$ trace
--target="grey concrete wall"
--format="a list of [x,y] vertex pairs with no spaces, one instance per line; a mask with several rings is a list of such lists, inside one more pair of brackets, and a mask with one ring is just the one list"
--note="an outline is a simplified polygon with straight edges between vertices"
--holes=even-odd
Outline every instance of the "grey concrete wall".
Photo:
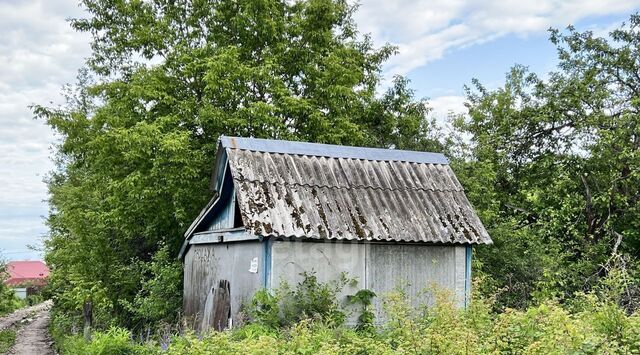
[[[358,284],[354,287],[345,287],[341,297],[352,294],[363,288],[373,290],[378,296],[374,301],[376,316],[379,320],[383,319],[382,299],[398,287],[402,286],[414,305],[429,304],[434,301],[429,292],[425,292],[428,287],[436,286],[450,291],[455,301],[460,307],[464,307],[465,291],[465,246],[444,246],[409,244],[389,244],[326,242],[276,241],[272,245],[271,268],[269,282],[271,287],[277,287],[282,279],[293,286],[302,280],[301,272],[314,270],[320,282],[337,280],[344,270],[349,276],[358,279]],[[350,317],[350,323],[354,322],[356,318]]]
[[[373,301],[377,320],[383,320],[383,298],[398,287],[402,287],[415,305],[432,303],[433,299],[429,292],[424,292],[428,287],[435,286],[450,290],[458,305],[463,308],[465,296],[465,277],[466,259],[464,246],[444,246],[409,244],[391,244],[324,242],[306,242],[294,241],[271,241],[270,253],[265,256],[265,243],[256,241],[191,245],[185,257],[184,288],[184,311],[186,316],[196,316],[201,320],[206,312],[207,299],[213,286],[217,286],[220,280],[229,280],[231,288],[231,313],[234,325],[241,322],[241,310],[257,290],[264,287],[265,275],[268,288],[276,288],[282,280],[294,286],[303,279],[300,273],[314,271],[320,282],[337,281],[344,271],[348,277],[357,279],[357,284],[345,287],[339,296],[344,305],[346,296],[365,288],[373,290],[379,296]],[[249,271],[253,257],[258,259],[256,274]],[[355,309],[347,323],[355,323],[357,315]]]
[[[269,286],[276,289],[283,280],[293,287],[303,280],[302,272],[314,272],[319,282],[331,282],[339,280],[342,273],[346,271],[346,276],[357,281],[356,285],[347,285],[338,297],[345,306],[346,296],[352,294],[365,287],[365,245],[356,243],[316,242],[304,242],[296,240],[293,241],[279,241],[273,242],[271,252],[271,270],[269,278]],[[353,313],[348,320],[349,324],[356,324],[357,314]]]
[[303,242],[295,241],[276,241],[272,243],[272,254],[271,271],[269,279],[269,285],[276,288],[281,280],[294,285],[302,280],[300,273],[314,271],[319,281],[324,282],[339,279],[342,272],[346,272],[348,277],[357,279],[359,286],[356,290],[364,287],[365,273],[365,245],[356,243],[316,242]]
[[[249,301],[255,292],[263,286],[264,244],[257,241],[245,242],[191,245],[184,258],[184,292],[183,309],[185,316],[192,317],[197,315],[198,319],[202,319],[205,311],[205,305],[208,296],[211,292],[211,288],[218,285],[220,280],[226,280],[230,281],[231,313],[234,325],[241,321],[240,314],[243,304]],[[258,267],[256,273],[250,272],[252,258],[258,258]]]
[[432,304],[434,300],[431,290],[435,287],[448,290],[458,306],[464,307],[465,291],[465,247],[461,246],[397,245],[390,245],[370,244],[367,255],[367,283],[369,288],[375,291],[378,296],[374,301],[374,306],[378,320],[383,319],[383,297],[401,286],[414,306]]

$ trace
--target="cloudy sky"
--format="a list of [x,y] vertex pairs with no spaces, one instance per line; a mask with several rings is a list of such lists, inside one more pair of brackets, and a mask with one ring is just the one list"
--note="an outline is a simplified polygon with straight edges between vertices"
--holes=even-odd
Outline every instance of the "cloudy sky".
[[[361,30],[372,34],[378,44],[389,42],[398,46],[399,54],[386,65],[385,75],[406,74],[420,97],[429,97],[437,114],[445,116],[449,111],[459,112],[463,106],[462,89],[474,76],[491,88],[499,85],[509,67],[516,63],[527,65],[534,71],[542,74],[552,69],[556,63],[555,50],[548,42],[546,30],[550,27],[563,27],[572,24],[579,28],[604,33],[618,25],[634,12],[640,10],[640,0],[412,0],[362,0],[356,18]],[[47,212],[46,187],[41,180],[52,167],[49,160],[51,144],[56,138],[43,123],[32,118],[28,104],[60,103],[60,88],[66,83],[72,83],[89,50],[88,38],[70,30],[66,18],[83,16],[76,0],[0,0],[0,257],[7,259],[38,259],[42,254],[28,246],[41,247],[46,228],[42,218]]]

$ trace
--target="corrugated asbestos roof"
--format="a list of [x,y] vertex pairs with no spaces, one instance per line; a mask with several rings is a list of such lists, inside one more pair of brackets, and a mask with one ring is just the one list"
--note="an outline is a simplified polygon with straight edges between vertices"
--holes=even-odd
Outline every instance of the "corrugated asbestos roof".
[[461,186],[444,157],[440,154],[351,147],[293,142],[221,137],[221,149],[225,150],[236,190],[239,207],[245,227],[256,235],[355,240],[380,240],[468,244],[490,244],[491,239],[467,199]]

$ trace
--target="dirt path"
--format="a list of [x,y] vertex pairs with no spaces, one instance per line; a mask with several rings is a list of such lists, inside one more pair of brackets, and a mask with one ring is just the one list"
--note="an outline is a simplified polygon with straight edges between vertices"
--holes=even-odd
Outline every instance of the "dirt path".
[[34,354],[43,355],[53,355],[54,353],[51,347],[52,343],[48,333],[49,311],[52,302],[48,301],[35,306],[22,309],[0,319],[0,329],[14,328],[17,329],[16,342],[7,354],[23,355],[30,355]]
[[0,318],[0,330],[2,330],[13,327],[14,325],[18,326],[21,321],[28,319],[31,314],[39,312],[44,309],[49,309],[52,303],[46,302],[30,307],[22,308],[12,313]]

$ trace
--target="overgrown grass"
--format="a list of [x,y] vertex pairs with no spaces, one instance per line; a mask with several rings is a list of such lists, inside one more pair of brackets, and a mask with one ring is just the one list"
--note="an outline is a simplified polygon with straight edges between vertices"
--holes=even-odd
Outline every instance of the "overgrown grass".
[[0,354],[4,354],[8,352],[15,342],[16,338],[16,333],[14,330],[8,329],[9,330],[4,330],[0,331]]
[[180,336],[176,335],[162,348],[156,340],[141,344],[134,341],[130,331],[114,327],[104,332],[95,332],[92,342],[86,343],[78,336],[67,338],[62,348],[62,354],[274,354],[384,354],[407,353],[434,354],[490,354],[499,353],[522,354],[623,354],[640,352],[640,314],[628,315],[615,304],[603,302],[592,296],[585,296],[573,302],[571,308],[549,301],[523,311],[508,309],[502,313],[493,313],[489,303],[476,299],[467,310],[458,309],[444,294],[438,295],[436,306],[412,308],[401,292],[387,295],[384,302],[387,322],[371,331],[359,331],[318,317],[303,319],[289,326],[274,329],[266,324],[253,323],[237,329],[221,332],[213,332],[200,336],[190,333]]
[[[402,289],[383,296],[384,319],[375,319],[371,307],[375,293],[364,289],[347,298],[344,305],[336,298],[348,280],[344,278],[335,282],[321,283],[311,274],[303,274],[304,278],[294,289],[284,283],[278,290],[257,292],[247,309],[250,322],[238,328],[221,332],[212,331],[205,334],[196,334],[184,325],[160,327],[156,336],[133,334],[129,330],[113,327],[94,333],[92,341],[86,342],[79,333],[68,337],[62,329],[77,328],[69,318],[53,313],[52,332],[62,354],[310,354],[393,354],[400,353],[425,354],[640,354],[640,313],[634,313],[620,306],[622,279],[614,276],[596,292],[576,295],[572,300],[548,300],[523,310],[507,309],[496,311],[494,298],[489,299],[476,296],[465,310],[457,307],[449,292],[435,287],[427,288],[435,300],[432,305],[412,306]],[[343,325],[349,314],[343,306],[359,304],[358,326],[350,327]]]
[[64,354],[104,355],[129,354],[159,354],[161,350],[150,343],[146,344],[138,344],[132,340],[131,334],[128,330],[114,327],[104,332],[94,332],[91,342],[87,342],[80,336],[72,336],[64,339],[60,350]]

